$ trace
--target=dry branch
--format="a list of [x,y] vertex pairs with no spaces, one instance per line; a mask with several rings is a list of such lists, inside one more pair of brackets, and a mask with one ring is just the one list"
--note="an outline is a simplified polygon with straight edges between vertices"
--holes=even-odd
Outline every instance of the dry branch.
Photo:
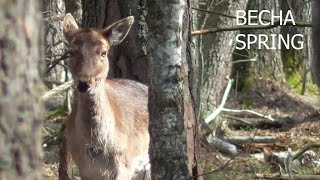
[[69,53],[68,52],[64,54],[59,58],[54,60],[50,63],[50,65],[47,70],[46,73],[47,75],[58,63],[59,65],[59,62],[63,60],[68,58]]
[[297,159],[307,151],[314,148],[320,148],[320,144],[308,144],[304,146],[297,151],[293,156],[292,160],[293,160]]
[[[207,29],[193,31],[191,34],[193,36],[198,35],[202,35],[210,33],[222,32],[227,31],[247,30],[251,30],[266,29],[271,29],[280,26],[280,20],[276,21],[275,20],[274,24],[266,25],[238,25],[230,27],[226,27],[218,28],[220,27],[215,28],[211,28]],[[295,26],[306,27],[311,27],[311,24],[307,23],[301,23],[300,25],[296,24]],[[294,26],[294,25],[292,23],[288,22],[287,25]]]
[[233,144],[238,145],[250,143],[275,143],[277,140],[278,139],[274,136],[242,136],[233,136],[231,137],[224,137],[223,140]]
[[273,127],[281,127],[287,121],[282,121],[278,120],[274,121],[270,121],[263,118],[253,118],[245,117],[245,118],[233,116],[227,115],[222,116],[227,119],[229,126],[237,127],[241,127],[246,126],[258,128]]
[[44,100],[44,101],[55,95],[68,89],[73,85],[73,80],[71,80],[61,85],[54,88],[47,92],[42,96],[42,100]]

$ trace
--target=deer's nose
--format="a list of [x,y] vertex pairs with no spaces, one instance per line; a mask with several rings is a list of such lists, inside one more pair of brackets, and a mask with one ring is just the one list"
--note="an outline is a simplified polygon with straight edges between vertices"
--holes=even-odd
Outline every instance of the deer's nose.
[[79,92],[83,93],[88,91],[90,87],[88,83],[86,82],[79,81],[78,84],[77,88],[79,91]]

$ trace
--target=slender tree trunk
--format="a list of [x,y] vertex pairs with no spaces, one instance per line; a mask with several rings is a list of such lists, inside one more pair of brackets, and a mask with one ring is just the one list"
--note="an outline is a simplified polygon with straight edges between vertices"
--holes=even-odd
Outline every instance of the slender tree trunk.
[[[285,37],[288,33],[291,37],[296,34],[301,34],[305,37],[299,39],[295,41],[296,46],[299,46],[298,41],[303,41],[304,48],[300,50],[296,50],[290,45],[290,49],[283,48],[281,49],[283,66],[286,80],[296,91],[298,93],[303,94],[308,93],[307,86],[312,83],[311,74],[310,68],[312,59],[311,34],[311,30],[310,28],[290,26],[281,26],[281,32]],[[281,1],[281,9],[283,9],[284,13],[289,10],[293,13],[295,21],[306,22],[311,22],[311,1],[307,0],[302,0],[298,1]]]
[[190,28],[189,24],[190,20],[189,11],[190,6],[189,1],[181,0],[171,1],[170,3],[157,0],[147,1],[148,13],[146,17],[146,22],[148,26],[148,31],[147,51],[148,55],[150,84],[149,89],[149,107],[150,121],[149,130],[151,138],[149,153],[150,153],[151,169],[151,173],[152,179],[186,179],[197,174],[197,157],[195,153],[196,149],[197,126],[193,106],[193,100],[190,93],[188,74],[191,70],[188,66],[188,62],[191,57],[190,50]]
[[40,75],[42,58],[42,31],[40,7],[39,2],[35,0],[22,0],[20,1],[0,1],[0,24],[1,28],[0,33],[0,101],[0,179],[7,180],[17,180],[40,179],[41,158],[42,154],[41,143],[41,122],[42,118],[40,98],[42,90]]
[[[51,62],[60,57],[64,54],[66,50],[63,33],[62,28],[62,23],[61,19],[64,17],[65,11],[65,5],[63,0],[44,0],[43,3],[44,24],[45,28],[45,53],[47,61],[46,63],[48,68],[51,64],[52,66]],[[59,81],[64,83],[65,77],[65,68],[61,66],[57,65],[50,72],[46,78]],[[61,63],[64,64],[63,60]]]
[[312,3],[312,38],[313,56],[312,67],[312,71],[315,77],[316,81],[319,87],[320,85],[320,40],[319,42],[320,36],[320,1],[318,0],[313,0]]

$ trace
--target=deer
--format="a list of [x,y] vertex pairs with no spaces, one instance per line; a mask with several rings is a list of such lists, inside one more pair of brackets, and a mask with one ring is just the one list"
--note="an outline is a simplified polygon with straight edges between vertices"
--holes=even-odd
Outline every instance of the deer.
[[75,85],[74,92],[74,100],[71,112],[65,123],[66,131],[65,135],[71,156],[79,169],[81,180],[128,180],[137,178],[136,174],[148,163],[149,134],[148,129],[148,119],[149,117],[147,107],[148,91],[147,86],[132,80],[124,79],[107,79],[109,67],[108,53],[111,47],[120,44],[126,37],[134,21],[134,17],[130,16],[114,23],[104,29],[83,28],[79,28],[71,14],[67,14],[64,18],[63,23],[63,30],[65,38],[69,45],[69,52],[70,56],[67,64],[72,76]]

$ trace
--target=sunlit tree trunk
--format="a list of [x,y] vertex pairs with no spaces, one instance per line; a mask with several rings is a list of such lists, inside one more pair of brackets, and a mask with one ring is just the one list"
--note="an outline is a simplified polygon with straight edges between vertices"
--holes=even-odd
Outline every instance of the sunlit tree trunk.
[[42,57],[42,23],[39,1],[33,0],[23,0],[19,1],[0,1],[0,64],[0,117],[0,179],[7,180],[29,180],[40,179],[41,171],[40,172],[42,155],[41,142],[41,130],[42,110],[40,101],[40,97],[43,92],[40,77]]

